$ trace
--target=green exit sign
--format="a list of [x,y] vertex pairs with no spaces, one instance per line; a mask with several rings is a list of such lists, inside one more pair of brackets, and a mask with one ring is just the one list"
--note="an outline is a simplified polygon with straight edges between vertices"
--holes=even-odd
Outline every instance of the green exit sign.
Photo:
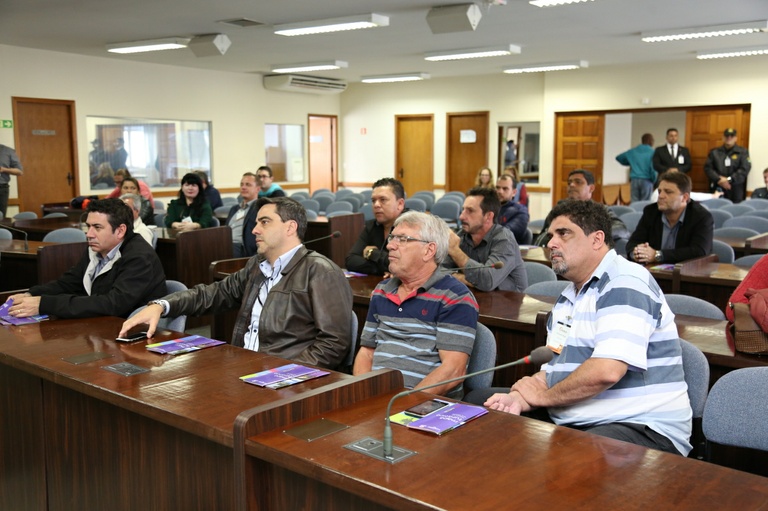
[[2,120],[2,128],[13,128],[13,121],[11,120]]

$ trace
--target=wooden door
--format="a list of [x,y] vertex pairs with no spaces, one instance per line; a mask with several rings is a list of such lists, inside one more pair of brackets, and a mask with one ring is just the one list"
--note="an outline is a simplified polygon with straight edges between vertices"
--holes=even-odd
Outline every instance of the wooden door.
[[[465,193],[474,186],[476,177],[480,169],[488,165],[488,149],[489,111],[481,112],[451,113],[447,114],[447,126],[446,191],[460,191]],[[493,172],[495,178],[498,172]]]
[[602,195],[603,137],[604,129],[604,114],[565,114],[557,113],[556,121],[555,165],[553,183],[553,204],[567,196],[567,181],[568,175],[572,170],[580,168],[594,173],[596,183],[593,199],[600,202]]
[[319,115],[309,115],[308,121],[309,129],[308,159],[310,192],[322,188],[327,188],[335,191],[338,183],[337,164],[337,116]]
[[395,116],[396,132],[396,161],[395,176],[403,185],[407,195],[411,195],[418,191],[427,190],[432,191],[434,187],[433,117],[430,113],[426,115],[399,115]]
[[67,202],[79,194],[78,168],[76,153],[75,105],[73,101],[12,97],[15,130],[16,150],[24,169],[24,175],[18,179],[19,201],[19,211],[33,211],[41,215],[41,204],[56,202]]
[[711,148],[723,145],[723,133],[726,128],[733,128],[737,130],[738,144],[748,148],[749,142],[749,116],[750,112],[748,106],[720,106],[716,107],[694,108],[686,110],[686,141],[682,144],[689,148],[691,154],[692,168],[689,174],[693,182],[693,191],[709,192],[709,181],[703,170],[705,162]]

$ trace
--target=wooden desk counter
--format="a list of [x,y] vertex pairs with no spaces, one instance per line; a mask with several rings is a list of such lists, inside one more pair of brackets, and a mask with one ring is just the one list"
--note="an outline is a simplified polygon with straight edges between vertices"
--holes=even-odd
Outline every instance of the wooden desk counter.
[[[256,475],[245,479],[249,495],[243,510],[294,509],[351,510],[408,510],[591,509],[656,509],[697,510],[713,508],[749,510],[768,509],[768,485],[765,478],[522,417],[492,412],[440,437],[392,424],[394,444],[419,453],[392,465],[342,447],[366,437],[382,439],[384,414],[390,394],[361,401],[357,404],[314,416],[307,415],[302,424],[321,417],[350,427],[308,443],[283,433],[284,426],[254,435],[245,440],[244,451]],[[392,409],[396,413],[429,397],[424,393],[398,399]]]
[[[238,413],[258,405],[264,406],[309,391],[353,381],[351,376],[338,373],[275,391],[243,383],[238,377],[287,363],[281,359],[226,345],[173,357],[146,352],[144,341],[126,345],[113,341],[123,320],[119,318],[97,318],[88,320],[57,320],[16,327],[0,327],[0,478],[0,509],[72,509],[75,502],[78,510],[126,509],[230,509],[234,508],[233,426]],[[102,368],[122,361],[151,370],[128,378]],[[112,356],[76,366],[62,358],[99,351]],[[179,337],[165,330],[158,340]]]
[[[81,223],[68,218],[60,217],[44,218],[22,220],[16,220],[12,223],[14,228],[27,232],[29,240],[42,241],[46,234],[58,229],[65,228],[70,228],[81,229]],[[23,236],[17,232],[13,232],[14,238],[22,238]]]
[[27,289],[31,286],[57,279],[66,271],[77,263],[83,256],[88,247],[86,242],[61,244],[36,241],[29,241],[27,250],[23,240],[0,240],[0,266],[2,270],[2,277],[0,281],[0,292],[21,289]]
[[745,243],[745,255],[758,254],[764,254],[768,253],[768,233],[764,233],[747,239]]
[[[345,258],[358,238],[364,227],[364,218],[361,212],[350,215],[342,215],[329,218],[323,217],[308,221],[307,230],[304,238],[307,243],[307,248],[314,250],[329,258],[341,268],[345,268]],[[341,237],[334,239],[326,239],[315,242],[310,241],[332,234],[337,231],[341,232]]]
[[697,297],[715,305],[720,309],[724,310],[732,293],[745,277],[750,269],[727,263],[721,263],[714,261],[715,256],[709,256],[689,261],[676,265],[673,273],[672,292]]

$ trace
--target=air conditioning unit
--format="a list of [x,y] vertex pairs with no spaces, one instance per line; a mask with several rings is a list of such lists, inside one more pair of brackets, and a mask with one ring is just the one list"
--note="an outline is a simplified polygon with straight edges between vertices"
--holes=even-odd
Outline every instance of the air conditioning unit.
[[266,89],[278,91],[297,92],[319,94],[337,94],[346,90],[348,82],[341,80],[310,76],[285,74],[278,75],[267,75],[263,77],[263,84]]

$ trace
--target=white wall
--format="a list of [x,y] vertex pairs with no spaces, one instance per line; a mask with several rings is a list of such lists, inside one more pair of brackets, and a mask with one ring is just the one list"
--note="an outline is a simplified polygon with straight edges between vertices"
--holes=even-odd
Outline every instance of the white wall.
[[[0,61],[5,69],[14,70],[0,82],[0,119],[12,119],[11,96],[73,100],[76,104],[80,188],[88,187],[88,154],[90,147],[86,131],[86,116],[93,115],[212,121],[212,138],[213,177],[216,187],[238,187],[242,172],[256,169],[264,160],[264,123],[300,124],[306,126],[308,113],[339,115],[339,96],[276,92],[264,90],[260,75],[211,71],[81,56],[0,45]],[[14,147],[13,129],[0,129],[0,143]]]
[[611,114],[605,116],[604,134],[603,173],[603,184],[607,185],[612,184],[622,184],[628,182],[629,173],[628,168],[620,164],[616,161],[615,156],[629,149],[632,138],[632,126],[633,116],[630,112],[620,114]]

